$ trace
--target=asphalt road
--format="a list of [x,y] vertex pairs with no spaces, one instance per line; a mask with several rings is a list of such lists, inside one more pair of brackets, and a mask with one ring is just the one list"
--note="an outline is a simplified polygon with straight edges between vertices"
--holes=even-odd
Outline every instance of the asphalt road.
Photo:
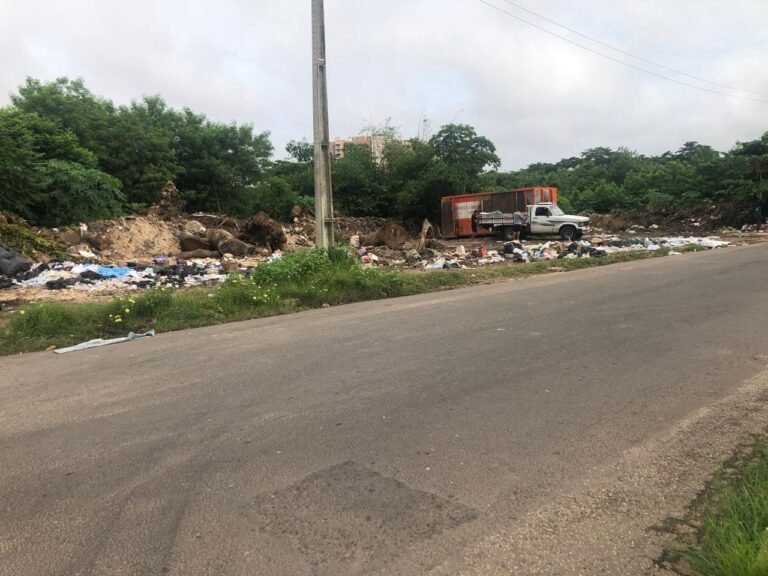
[[272,575],[425,574],[439,566],[441,575],[461,572],[466,551],[477,541],[511,526],[632,449],[657,438],[694,412],[731,393],[742,382],[763,369],[768,348],[766,292],[768,246],[759,245],[624,264],[415,297],[367,303],[157,336],[151,339],[59,356],[49,352],[0,359],[0,575]]

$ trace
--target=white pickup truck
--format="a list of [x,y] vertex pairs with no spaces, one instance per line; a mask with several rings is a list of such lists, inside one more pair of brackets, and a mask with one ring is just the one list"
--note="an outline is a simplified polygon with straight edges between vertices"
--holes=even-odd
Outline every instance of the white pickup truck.
[[[590,230],[589,223],[589,218],[583,216],[567,215],[555,203],[539,203],[527,205],[527,218],[521,233],[521,239],[533,235],[559,235],[561,239],[568,241],[577,240]],[[506,240],[514,240],[513,214],[497,212],[479,212],[477,216],[477,227],[495,231]]]

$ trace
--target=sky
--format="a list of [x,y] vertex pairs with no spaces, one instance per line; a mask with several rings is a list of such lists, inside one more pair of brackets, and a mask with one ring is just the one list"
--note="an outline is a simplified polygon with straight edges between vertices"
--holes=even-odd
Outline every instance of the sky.
[[[768,130],[768,33],[768,3],[763,0],[514,0],[374,0],[325,0],[331,137],[357,136],[366,126],[390,121],[406,139],[423,133],[426,118],[433,134],[446,123],[467,123],[495,143],[504,170],[518,169],[535,162],[555,162],[595,146],[626,147],[648,156],[678,149],[685,141],[697,141],[725,151],[737,141],[752,140]],[[287,157],[283,147],[290,140],[312,139],[311,40],[311,0],[0,0],[0,105],[4,105],[27,76],[49,81],[61,76],[84,79],[89,90],[122,105],[146,95],[159,94],[173,107],[188,107],[217,121],[253,124],[257,131],[270,131],[277,159]],[[730,88],[697,80],[611,50],[523,10],[519,6],[638,57]],[[694,89],[615,62],[517,20],[512,15],[634,66],[701,88]]]

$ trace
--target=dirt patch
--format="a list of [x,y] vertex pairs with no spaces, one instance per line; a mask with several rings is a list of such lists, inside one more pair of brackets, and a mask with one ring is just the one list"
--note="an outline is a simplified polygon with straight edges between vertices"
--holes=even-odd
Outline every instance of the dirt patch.
[[151,217],[126,217],[110,220],[93,222],[88,225],[88,232],[99,239],[102,249],[101,256],[114,262],[153,258],[160,255],[173,255],[179,252],[179,241],[175,234],[175,228],[170,224]]
[[361,237],[359,242],[363,245],[380,246],[386,246],[392,249],[401,249],[405,243],[409,238],[407,231],[400,225],[392,221],[388,221],[375,232]]
[[640,208],[626,210],[610,214],[587,214],[593,227],[612,232],[619,232],[633,229],[640,230],[647,230],[650,234],[654,230],[660,230],[665,235],[690,235],[697,236],[708,235],[728,226],[740,226],[748,220],[748,214],[741,215],[730,207],[724,208],[712,205],[698,207],[693,209],[667,206],[668,207]]

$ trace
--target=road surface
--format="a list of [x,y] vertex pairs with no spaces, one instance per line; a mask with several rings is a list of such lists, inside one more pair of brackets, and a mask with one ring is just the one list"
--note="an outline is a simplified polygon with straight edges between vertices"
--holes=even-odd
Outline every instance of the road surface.
[[[759,245],[637,262],[407,298],[367,303],[161,335],[151,339],[63,355],[48,352],[0,358],[0,575],[171,575],[532,574],[599,574],[622,554],[605,546],[617,530],[569,530],[569,539],[590,537],[590,544],[575,546],[584,557],[566,561],[541,541],[545,531],[602,515],[601,522],[641,516],[648,503],[627,491],[673,492],[673,475],[694,496],[695,457],[690,472],[680,472],[681,460],[696,452],[714,458],[729,453],[743,423],[766,418],[761,402],[728,417],[728,430],[711,421],[698,446],[681,448],[710,407],[736,394],[745,381],[762,373],[768,361],[767,246]],[[634,562],[652,562],[633,533]]]

